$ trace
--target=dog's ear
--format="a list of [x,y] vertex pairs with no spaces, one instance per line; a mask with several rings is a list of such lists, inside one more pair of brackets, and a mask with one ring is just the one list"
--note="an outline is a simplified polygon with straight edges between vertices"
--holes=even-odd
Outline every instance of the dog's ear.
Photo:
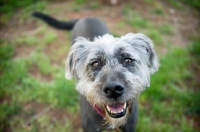
[[88,50],[89,48],[88,47],[90,42],[84,38],[82,37],[80,37],[76,39],[74,44],[72,46],[68,55],[67,60],[66,58],[65,73],[65,78],[71,80],[69,79],[75,78],[73,79],[79,80],[79,78],[84,71],[83,70],[85,60],[89,51]]
[[154,50],[153,42],[146,36],[143,34],[139,33],[135,34],[133,33],[129,33],[127,34],[121,38],[121,39],[127,43],[131,44],[131,45],[135,50],[135,51],[139,53],[141,57],[143,62],[147,64],[150,70],[151,74],[155,73],[158,70],[159,66],[159,61],[157,56]]

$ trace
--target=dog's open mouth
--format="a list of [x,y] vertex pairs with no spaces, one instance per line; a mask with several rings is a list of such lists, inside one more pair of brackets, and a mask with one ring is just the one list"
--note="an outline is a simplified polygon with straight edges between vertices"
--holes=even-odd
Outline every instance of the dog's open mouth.
[[106,105],[106,110],[110,117],[111,116],[113,118],[118,118],[122,117],[126,114],[127,108],[128,106],[126,102],[124,103],[116,103],[108,105]]
[[117,102],[115,103],[110,104],[103,106],[105,107],[99,107],[96,105],[94,105],[94,109],[102,116],[105,117],[106,112],[110,117],[115,118],[119,118],[124,116],[124,114],[125,116],[129,108],[129,103],[127,102],[121,103],[123,102]]

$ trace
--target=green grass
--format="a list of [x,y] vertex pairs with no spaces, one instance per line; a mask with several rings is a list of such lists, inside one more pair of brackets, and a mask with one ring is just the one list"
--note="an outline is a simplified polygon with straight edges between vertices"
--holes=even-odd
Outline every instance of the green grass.
[[[119,26],[123,28],[123,26],[127,24],[136,32],[140,32],[145,34],[152,39],[155,45],[166,45],[166,42],[163,41],[163,38],[168,36],[173,35],[173,29],[171,25],[166,23],[164,23],[160,25],[159,26],[154,23],[150,20],[142,17],[142,16],[135,12],[131,10],[132,9],[128,6],[124,6],[122,9],[122,13],[123,13],[125,18],[125,22],[118,24]],[[154,11],[152,12],[160,14],[155,10],[159,9],[158,8],[154,8],[151,12]],[[160,12],[162,8],[160,8]],[[165,14],[163,13],[162,13],[161,14]]]
[[163,24],[159,26],[158,29],[159,32],[165,35],[171,35],[173,32],[173,27],[172,29],[171,25],[167,24]]
[[180,1],[168,0],[168,1],[170,4],[171,5],[176,8],[178,9],[182,9],[183,7],[182,3]]
[[4,129],[9,126],[9,118],[11,118],[15,115],[19,113],[18,112],[22,109],[21,108],[20,104],[19,104],[15,102],[7,103],[8,102],[3,102],[0,106],[0,114],[1,112],[0,117],[0,131],[6,130]]
[[0,11],[2,14],[0,22],[4,23],[4,24],[8,23],[10,18],[13,17],[14,13],[14,11],[19,10],[19,8],[23,8],[22,9],[20,12],[19,20],[22,24],[23,23],[30,17],[30,13],[33,11],[38,10],[42,10],[46,7],[47,3],[43,0],[44,1],[35,0],[37,1],[31,0],[29,0],[18,2],[14,0],[6,0],[8,1],[4,1],[0,2],[1,6],[0,7]]
[[150,4],[152,4],[156,1],[154,0],[144,0],[145,3]]
[[3,13],[7,12],[11,12],[19,8],[24,7],[28,5],[30,5],[34,4],[38,1],[40,0],[28,0],[20,2],[18,2],[14,0],[8,0],[6,1],[2,1],[1,4],[0,12],[5,12]]
[[196,8],[196,9],[200,10],[200,4],[199,0],[181,0],[185,3],[188,4],[192,7]]
[[24,37],[22,39],[22,37],[17,39],[16,42],[18,44],[25,44],[31,46],[38,44],[40,42],[38,38],[35,36],[28,36]]
[[153,29],[151,30],[150,30],[146,33],[148,37],[152,39],[154,43],[154,44],[158,45],[162,45],[160,44],[164,41],[162,41],[162,37],[159,31],[154,29]]
[[[18,36],[15,40],[0,40],[0,96],[1,101],[0,108],[0,131],[5,131],[6,126],[17,132],[25,132],[29,131],[34,132],[43,131],[47,132],[56,131],[60,132],[69,131],[73,131],[74,123],[70,117],[64,121],[53,119],[47,114],[42,115],[37,120],[33,120],[30,126],[24,126],[27,120],[34,116],[36,113],[35,109],[27,109],[25,106],[31,102],[35,102],[43,106],[53,106],[53,109],[67,111],[66,113],[73,115],[77,115],[79,110],[79,98],[78,93],[75,88],[75,81],[67,81],[64,77],[64,59],[61,63],[60,57],[64,54],[67,55],[69,48],[64,42],[58,45],[63,48],[54,49],[48,53],[45,52],[51,44],[55,43],[60,39],[56,31],[48,31],[46,26],[38,22],[39,28],[35,29],[30,35],[23,34]],[[198,132],[193,127],[193,122],[186,117],[189,115],[198,115],[200,112],[200,92],[194,90],[195,84],[198,82],[189,82],[195,77],[195,71],[190,71],[189,68],[193,63],[198,69],[200,62],[200,44],[199,37],[191,38],[190,46],[185,48],[174,48],[173,45],[169,46],[168,47],[169,52],[159,56],[161,65],[160,70],[151,77],[151,86],[144,91],[139,97],[139,116],[137,128],[137,131],[158,132],[184,131],[185,132]],[[124,5],[121,11],[125,20],[117,24],[118,28],[122,29],[128,25],[131,29],[142,32],[152,39],[156,46],[163,46],[165,38],[169,38],[173,33],[173,26],[166,22],[156,26],[151,20],[145,18],[140,14],[132,10],[130,6]],[[33,5],[25,7],[21,10],[23,15],[19,17],[23,24],[26,20],[34,22],[36,21],[32,19],[28,19],[28,13],[35,8],[41,10],[45,9],[46,3],[39,2],[37,6]],[[31,48],[34,47],[30,54],[17,57],[14,56],[18,46],[26,46]],[[149,13],[158,14],[158,17],[163,17],[164,9],[156,7]],[[155,4],[155,0],[144,0],[148,4]],[[94,8],[90,7],[91,10],[95,10],[99,6],[99,2]],[[70,38],[70,34],[66,34],[66,39]],[[80,7],[77,11],[84,10]],[[114,35],[119,37],[116,32]],[[191,83],[188,87],[187,83]]]
[[155,8],[150,11],[152,14],[163,15],[164,13],[163,9],[159,7],[157,8]]
[[50,43],[54,41],[58,38],[58,35],[54,32],[47,32],[44,37],[44,44],[46,44]]
[[192,8],[196,8],[196,9],[200,10],[200,4],[199,0],[179,0],[181,1],[168,0],[168,1],[172,6],[176,8],[181,9],[183,8],[183,4],[191,6]]
[[[29,56],[24,58],[17,59],[12,62],[13,64],[7,73],[3,75],[1,79],[3,80],[7,80],[9,82],[13,82],[12,84],[8,83],[4,84],[2,87],[9,95],[13,95],[12,99],[22,102],[32,101],[34,100],[43,103],[50,103],[48,104],[54,103],[56,106],[61,107],[72,106],[76,102],[78,101],[78,97],[74,87],[75,87],[74,83],[70,81],[70,82],[66,81],[64,77],[64,70],[58,70],[63,68],[61,67],[52,67],[49,61],[48,57],[43,54],[33,54]],[[51,82],[44,82],[33,76],[29,73],[29,71],[32,65],[37,66],[39,71],[35,71],[43,75],[49,75],[50,77],[50,72],[53,76],[53,81]],[[71,96],[66,96],[66,94],[68,94]],[[19,83],[16,86],[15,83]],[[12,76],[15,75],[14,77]],[[15,93],[14,95],[12,94]]]
[[[187,88],[187,87],[184,83],[185,79],[193,75],[187,72],[187,68],[191,60],[188,51],[184,49],[177,48],[172,50],[167,55],[160,57],[161,66],[159,72],[152,76],[151,81],[151,87],[149,88],[140,95],[140,100],[141,104],[139,108],[139,117],[137,129],[139,131],[148,131],[157,132],[161,131],[165,132],[172,131],[194,131],[192,127],[192,122],[188,123],[187,119],[184,115],[184,113],[190,113],[199,112],[199,107],[195,106],[200,104],[197,100],[199,99],[199,93],[195,93]],[[12,53],[7,54],[7,51],[13,51],[12,47],[8,47],[4,45],[5,47],[1,49],[1,53],[6,61],[10,63],[10,68],[1,78],[1,82],[5,82],[1,86],[6,94],[7,95],[17,102],[27,102],[34,101],[46,104],[54,104],[58,108],[66,109],[76,113],[78,109],[78,94],[74,88],[75,86],[74,82],[66,81],[64,77],[64,69],[59,66],[51,66],[49,57],[39,52],[34,52],[29,56],[16,59],[11,59]],[[66,128],[70,129],[71,127],[68,123],[61,127],[58,122],[56,125],[43,128],[40,124],[46,126],[50,121],[49,117],[43,116],[32,124],[32,131],[37,131],[43,129],[47,131],[56,130],[64,131]],[[14,116],[10,124],[14,129],[14,125],[18,125],[25,120],[15,116],[20,110],[20,105],[9,105],[5,102],[0,109],[9,109],[1,118],[3,122],[8,116]],[[29,70],[33,65],[37,65],[39,72],[43,75],[53,75],[53,80],[50,82],[44,82],[29,74]],[[192,54],[197,53],[194,42],[193,47],[196,50],[191,50]],[[20,127],[15,130],[20,132],[21,128]],[[176,124],[172,126],[172,122]]]
[[192,55],[194,56],[197,63],[200,64],[200,40],[196,40],[192,41],[192,42],[189,47],[189,49]]
[[[1,41],[0,48],[0,53],[1,57],[0,59],[1,63],[0,67],[2,75],[0,77],[0,88],[1,86],[0,94],[0,98],[8,98],[11,100],[11,104],[6,103],[6,99],[1,105],[0,109],[1,113],[0,120],[1,123],[0,130],[4,131],[6,126],[14,127],[23,125],[24,119],[17,116],[19,112],[21,107],[20,105],[24,103],[35,101],[42,104],[53,104],[57,108],[65,109],[73,113],[78,111],[78,94],[75,88],[75,83],[72,81],[67,81],[64,77],[64,66],[52,66],[49,57],[42,52],[42,50],[38,50],[34,51],[28,56],[15,58],[15,59],[12,58],[14,54],[14,46],[22,44],[33,46],[41,46],[34,41],[28,41],[31,39],[26,39],[19,42],[18,40],[13,43]],[[52,76],[52,81],[48,82],[39,79],[32,75],[32,74],[37,73],[43,77],[48,76]],[[56,129],[64,131],[66,127],[70,127],[68,122],[66,125],[68,126],[62,126],[57,123],[57,126],[52,128],[52,130]],[[43,42],[49,42],[54,41],[54,36],[49,35],[49,39],[48,39]],[[41,128],[36,123],[31,131],[35,131]],[[36,67],[33,73],[30,72],[32,67]],[[16,131],[21,131],[23,127],[19,127]],[[34,38],[38,37],[32,36]]]
[[8,66],[9,68],[10,62],[10,61],[14,53],[14,49],[12,45],[8,43],[3,41],[4,40],[0,40],[0,50],[1,48],[0,53],[0,57],[1,55],[0,60],[0,72],[5,72],[3,71],[7,69]]
[[[188,74],[187,68],[191,61],[189,56],[187,50],[183,49],[174,49],[165,56],[162,57],[160,61],[161,65],[159,72],[152,76],[151,81],[151,87],[149,88],[140,95],[140,100],[142,105],[140,105],[139,110],[140,114],[139,115],[140,119],[137,127],[138,131],[160,132],[160,131],[164,132],[173,131],[195,131],[192,126],[192,122],[188,123],[184,113],[188,112],[188,108],[190,108],[190,111],[197,111],[199,105],[198,101],[197,101],[199,97],[199,93],[195,93],[191,90],[186,87],[188,86],[184,84],[186,78],[191,77],[191,74]],[[188,104],[193,104],[194,108],[193,108]],[[170,124],[174,121],[174,125]],[[195,98],[193,98],[194,96],[195,94]]]
[[[82,10],[88,8],[86,9],[94,10],[100,7],[100,2],[99,1],[85,0],[75,0],[74,4],[72,8],[72,11],[75,12],[80,12]],[[88,4],[85,4],[86,3]]]
[[146,19],[141,17],[137,14],[133,12],[131,12],[127,15],[127,19],[126,22],[134,29],[146,28],[150,28],[152,25],[152,23]]

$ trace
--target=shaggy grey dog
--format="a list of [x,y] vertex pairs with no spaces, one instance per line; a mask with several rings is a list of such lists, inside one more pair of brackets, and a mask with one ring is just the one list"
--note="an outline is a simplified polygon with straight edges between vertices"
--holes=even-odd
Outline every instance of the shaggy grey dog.
[[121,37],[113,37],[109,32],[105,23],[98,19],[94,18],[84,18],[67,22],[58,21],[51,17],[35,11],[32,15],[41,19],[50,25],[59,29],[72,30],[72,36],[73,44],[68,55],[66,62],[66,71],[65,76],[68,80],[74,78],[77,82],[76,88],[79,92],[81,96],[80,101],[82,124],[84,132],[93,132],[108,129],[120,128],[125,132],[134,132],[137,121],[137,106],[138,108],[137,99],[138,95],[150,85],[150,75],[156,72],[159,66],[159,62],[156,53],[155,53],[152,41],[146,36],[140,33],[135,34],[133,33],[129,33]]

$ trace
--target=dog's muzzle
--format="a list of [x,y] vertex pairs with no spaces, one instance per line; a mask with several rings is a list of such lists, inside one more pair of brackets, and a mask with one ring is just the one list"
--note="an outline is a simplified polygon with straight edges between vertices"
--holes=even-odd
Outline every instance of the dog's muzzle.
[[[103,89],[105,96],[111,99],[113,99],[117,100],[117,98],[123,95],[124,91],[124,86],[120,83],[116,81],[112,81],[107,83],[106,84]],[[119,118],[125,115],[126,114],[126,110],[127,106],[126,102],[122,103],[119,103],[117,102],[112,104],[106,105],[106,110],[109,115],[114,118]]]
[[105,97],[110,98],[108,99],[117,100],[112,102],[114,103],[110,103],[106,104],[102,109],[102,107],[100,108],[97,106],[94,107],[97,112],[101,115],[104,116],[106,111],[106,114],[107,112],[109,116],[113,118],[118,118],[122,117],[127,113],[128,105],[129,104],[127,100],[127,102],[123,102],[117,101],[119,97],[121,97],[124,93],[125,89],[123,85],[120,83],[116,81],[111,81],[107,83],[106,83],[103,88],[103,90]]

